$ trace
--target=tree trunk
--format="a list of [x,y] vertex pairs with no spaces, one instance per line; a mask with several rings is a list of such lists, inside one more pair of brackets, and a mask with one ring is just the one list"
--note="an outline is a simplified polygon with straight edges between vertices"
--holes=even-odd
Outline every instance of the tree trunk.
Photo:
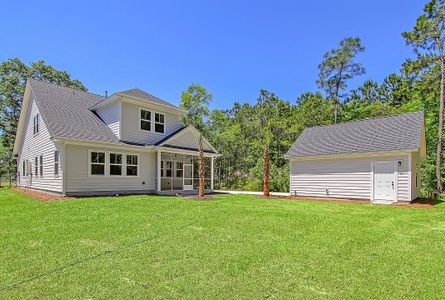
[[441,71],[440,94],[439,118],[438,133],[437,156],[436,168],[437,190],[438,195],[443,192],[442,179],[442,147],[444,115],[444,87],[445,73],[444,58],[441,54]]
[[269,146],[267,143],[264,145],[263,162],[263,196],[265,197],[269,197],[269,181],[270,163],[270,159]]
[[205,177],[205,160],[203,148],[202,136],[200,137],[199,150],[199,197],[201,198],[205,197],[204,179]]

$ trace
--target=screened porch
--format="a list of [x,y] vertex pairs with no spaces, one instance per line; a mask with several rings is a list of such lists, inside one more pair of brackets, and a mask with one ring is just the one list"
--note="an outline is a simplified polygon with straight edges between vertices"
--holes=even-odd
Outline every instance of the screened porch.
[[[157,171],[160,176],[160,186],[158,186],[158,191],[188,191],[197,190],[199,187],[199,157],[196,155],[183,154],[177,153],[162,152],[158,154],[158,163],[160,159],[160,170]],[[213,180],[212,172],[213,170],[213,157],[205,157],[205,176],[204,181],[205,189],[213,189],[212,179]]]

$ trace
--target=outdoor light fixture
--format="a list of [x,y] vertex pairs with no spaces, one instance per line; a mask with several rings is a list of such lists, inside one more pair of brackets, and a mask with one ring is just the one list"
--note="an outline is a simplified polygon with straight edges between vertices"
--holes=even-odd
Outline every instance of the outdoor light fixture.
[[398,161],[398,166],[400,167],[402,165],[402,161]]

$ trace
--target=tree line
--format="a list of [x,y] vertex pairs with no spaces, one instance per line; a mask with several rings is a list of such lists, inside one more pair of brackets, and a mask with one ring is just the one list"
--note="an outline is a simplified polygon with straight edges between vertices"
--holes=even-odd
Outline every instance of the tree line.
[[[235,102],[230,108],[209,110],[208,105],[213,96],[200,84],[192,84],[181,95],[181,105],[187,112],[183,120],[188,124],[194,124],[223,156],[215,161],[215,187],[228,189],[289,191],[289,163],[283,156],[305,128],[309,127],[420,110],[425,111],[427,148],[427,158],[422,165],[422,192],[424,196],[443,192],[443,136],[445,58],[444,53],[445,33],[445,0],[432,0],[427,3],[411,31],[401,33],[407,45],[414,50],[415,58],[407,58],[398,71],[388,75],[381,83],[368,78],[356,89],[348,89],[351,78],[366,75],[366,67],[359,63],[358,56],[366,50],[359,37],[344,38],[336,48],[326,52],[318,66],[319,76],[316,82],[319,90],[304,92],[293,102],[281,98],[272,91],[261,89],[254,104]],[[16,58],[3,62],[0,66],[0,138],[2,143],[0,176],[5,173],[15,174],[15,167],[11,155],[26,78],[31,77],[86,91],[81,82],[71,78],[67,72],[58,70],[42,61],[27,65]]]

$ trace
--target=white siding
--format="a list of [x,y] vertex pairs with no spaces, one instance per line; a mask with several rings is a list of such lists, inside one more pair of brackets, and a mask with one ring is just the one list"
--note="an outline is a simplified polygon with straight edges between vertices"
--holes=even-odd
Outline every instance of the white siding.
[[[50,134],[47,127],[44,122],[42,117],[39,112],[36,102],[33,99],[26,117],[24,138],[20,152],[18,156],[18,168],[19,176],[18,185],[24,187],[28,186],[28,187],[62,193],[62,175],[61,161],[59,164],[59,175],[55,177],[54,170],[54,151],[57,150],[61,153],[59,146],[50,140]],[[22,173],[23,160],[29,160],[32,165],[32,176],[25,176]],[[39,133],[36,135],[33,134],[33,117],[37,114],[39,114]],[[43,155],[43,176],[40,175],[40,155]],[[38,157],[38,175],[35,174],[35,157]]]
[[[166,144],[171,145],[182,147],[186,147],[190,148],[199,149],[199,137],[198,137],[191,132],[189,131],[175,137],[170,141],[166,142]],[[205,142],[204,144],[204,149],[207,150],[211,151],[212,150]]]
[[119,139],[120,113],[121,108],[121,104],[122,103],[118,102],[111,105],[97,111],[97,113],[100,117],[108,126]]
[[[118,150],[109,150],[102,148],[97,148],[73,145],[66,145],[66,154],[67,158],[66,173],[66,194],[81,193],[110,192],[134,192],[138,191],[143,192],[153,192],[155,188],[155,175],[156,153],[152,152],[138,152]],[[125,176],[89,176],[88,171],[89,160],[88,153],[88,149],[95,150],[104,150],[118,153],[139,154],[139,176],[135,177]]]
[[[412,191],[412,200],[416,199],[416,198],[420,197],[420,186],[421,180],[420,175],[421,165],[419,152],[417,152],[412,154],[412,163],[411,161],[412,167],[412,174],[411,172],[412,177],[411,181],[412,183],[412,187],[411,185]],[[417,184],[416,181],[416,173],[417,175]]]
[[[322,159],[316,160],[309,160],[291,161],[290,190],[291,194],[296,193],[301,196],[325,197],[340,198],[363,199],[370,199],[372,187],[371,184],[371,163],[375,161],[402,161],[402,165],[398,169],[398,189],[397,194],[398,200],[408,200],[409,196],[408,167],[408,155],[400,155],[398,156],[381,156],[354,158]],[[328,194],[326,192],[327,188]]]
[[170,113],[162,110],[161,108],[153,106],[147,106],[142,108],[149,110],[153,112],[159,112],[165,114],[165,134],[161,134],[152,132],[142,131],[139,129],[139,125],[140,119],[139,110],[140,106],[130,103],[122,102],[122,135],[121,139],[125,141],[140,143],[145,144],[152,144],[157,141],[163,138],[181,127],[179,115]]

